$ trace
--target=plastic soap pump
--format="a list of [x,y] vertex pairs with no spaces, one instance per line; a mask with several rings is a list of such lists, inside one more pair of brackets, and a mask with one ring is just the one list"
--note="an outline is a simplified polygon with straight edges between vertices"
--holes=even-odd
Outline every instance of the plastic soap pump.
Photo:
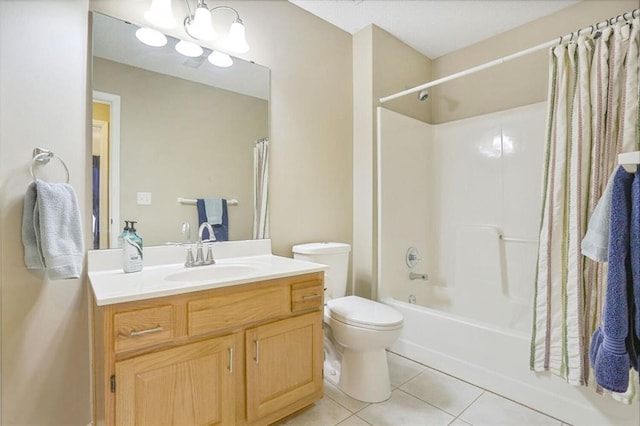
[[129,231],[125,234],[123,231],[123,269],[125,273],[137,272],[142,270],[143,266],[143,240],[136,232],[135,226],[136,222],[134,221],[130,221],[130,226]]
[[130,228],[129,221],[125,221],[125,226],[123,230],[118,236],[118,248],[123,248],[124,237],[130,232]]

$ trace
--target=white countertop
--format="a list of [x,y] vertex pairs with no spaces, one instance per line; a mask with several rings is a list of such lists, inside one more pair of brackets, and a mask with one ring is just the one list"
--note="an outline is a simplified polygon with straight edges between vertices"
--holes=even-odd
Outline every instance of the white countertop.
[[[95,296],[95,302],[99,306],[186,293],[259,281],[323,271],[328,267],[324,265],[270,254],[255,254],[248,256],[227,257],[221,252],[214,265],[185,268],[182,260],[178,263],[162,263],[144,267],[142,271],[133,273],[124,273],[121,267],[112,270],[113,262],[102,260],[109,257],[117,257],[120,250],[102,250],[89,255],[89,280]],[[193,273],[197,276],[187,280],[175,280],[180,275]],[[177,252],[174,248],[161,248],[168,253]],[[179,252],[181,256],[185,251],[183,247]],[[176,260],[173,256],[168,260]],[[211,278],[207,277],[211,270]]]

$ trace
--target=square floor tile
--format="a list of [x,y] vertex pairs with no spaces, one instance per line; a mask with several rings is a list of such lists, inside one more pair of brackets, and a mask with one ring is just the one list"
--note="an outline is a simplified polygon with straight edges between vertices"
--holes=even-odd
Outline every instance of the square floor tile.
[[358,416],[374,426],[422,425],[448,425],[454,418],[454,417],[435,407],[396,388],[392,393],[390,398],[386,401],[370,405],[358,413]]
[[277,423],[277,425],[300,426],[325,426],[336,425],[353,414],[330,398],[325,397],[309,407],[295,414],[288,417]]
[[387,356],[390,376],[390,380],[392,387],[398,387],[419,374],[426,369],[426,367],[418,363],[408,359],[387,350]]
[[489,392],[485,392],[468,408],[460,415],[461,419],[475,426],[488,425],[549,425],[560,426],[562,422],[519,404]]
[[434,370],[428,369],[399,387],[403,390],[455,416],[457,416],[482,394],[483,390],[477,387],[455,378]]
[[324,382],[324,387],[325,397],[330,398],[353,413],[358,412],[370,404],[353,398],[343,392],[330,382],[326,379]]
[[367,422],[361,418],[356,415],[352,415],[352,416],[340,423],[339,424],[338,426],[372,426]]
[[458,418],[456,418],[453,422],[448,425],[449,426],[474,426],[472,425],[471,425]]

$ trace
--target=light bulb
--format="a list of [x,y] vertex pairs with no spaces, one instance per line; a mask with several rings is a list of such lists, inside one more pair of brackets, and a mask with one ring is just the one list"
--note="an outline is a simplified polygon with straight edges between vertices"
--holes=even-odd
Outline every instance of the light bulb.
[[245,33],[245,28],[242,20],[238,18],[233,22],[231,26],[226,40],[225,45],[226,50],[233,52],[242,53],[249,51],[249,46],[247,43]]
[[154,47],[161,47],[167,44],[167,39],[165,35],[158,31],[150,28],[143,27],[136,30],[136,37],[142,42],[147,45]]
[[216,66],[225,68],[230,67],[233,63],[232,58],[228,55],[218,51],[214,50],[207,58],[210,63]]
[[203,51],[202,47],[194,43],[182,40],[180,40],[175,46],[176,51],[185,56],[190,57],[198,57],[202,55]]
[[195,11],[193,19],[188,19],[185,24],[185,28],[188,34],[192,37],[199,40],[213,40],[216,35],[212,23],[210,11],[204,3],[198,5]]
[[178,25],[172,11],[171,0],[152,0],[151,6],[144,14],[145,19],[156,26],[163,28],[174,28]]

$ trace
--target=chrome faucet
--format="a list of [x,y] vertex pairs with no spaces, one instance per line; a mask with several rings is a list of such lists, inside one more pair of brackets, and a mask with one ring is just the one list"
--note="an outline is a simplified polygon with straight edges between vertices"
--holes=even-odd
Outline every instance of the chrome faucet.
[[[208,222],[203,222],[200,226],[198,232],[198,241],[196,244],[196,254],[195,261],[193,256],[192,247],[188,245],[187,252],[187,258],[185,263],[185,267],[191,267],[215,264],[215,260],[213,256],[212,247],[211,243],[216,241],[212,226]],[[204,229],[207,229],[209,233],[209,238],[203,241],[203,235]],[[207,243],[207,252],[205,257],[203,253],[203,243]]]
[[[212,248],[211,244],[207,244],[207,251],[206,258],[203,254],[203,243],[206,242],[210,243],[216,240],[213,230],[212,226],[207,222],[203,222],[200,226],[198,231],[199,239],[196,248],[196,258],[193,264],[195,266],[215,264],[215,261],[213,257]],[[208,229],[209,237],[207,240],[203,240],[203,235],[204,229]]]
[[204,229],[207,229],[209,233],[209,239],[206,241],[215,241],[215,235],[212,227],[208,222],[204,222],[200,225],[198,233],[199,237],[199,242],[202,243],[203,241],[203,233]]

